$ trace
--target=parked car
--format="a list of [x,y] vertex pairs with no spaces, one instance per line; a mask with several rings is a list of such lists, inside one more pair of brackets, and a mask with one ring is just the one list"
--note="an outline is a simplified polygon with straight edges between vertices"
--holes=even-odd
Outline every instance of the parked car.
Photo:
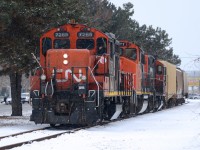
[[12,98],[10,97],[4,97],[4,100],[5,104],[11,104],[12,102]]
[[[28,104],[30,101],[30,94],[28,93],[21,93],[21,102],[23,103],[27,102]],[[5,104],[11,104],[12,102],[12,98],[10,97],[4,97],[4,100]]]
[[30,93],[21,93],[21,102],[23,103],[27,102],[28,104],[30,101]]
[[187,97],[190,99],[200,99],[200,95],[196,94],[191,94]]

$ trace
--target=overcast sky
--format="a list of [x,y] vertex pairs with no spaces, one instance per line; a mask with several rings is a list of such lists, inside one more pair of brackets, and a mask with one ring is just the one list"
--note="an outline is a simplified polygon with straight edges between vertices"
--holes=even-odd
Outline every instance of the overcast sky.
[[153,25],[154,28],[159,27],[164,30],[168,33],[170,38],[172,38],[172,45],[171,45],[174,49],[174,54],[179,55],[182,61],[181,68],[185,70],[200,70],[200,61],[195,60],[200,57],[200,0],[109,0],[117,6],[121,6],[125,3],[130,2],[134,5],[134,12],[133,19],[137,20],[140,24]]

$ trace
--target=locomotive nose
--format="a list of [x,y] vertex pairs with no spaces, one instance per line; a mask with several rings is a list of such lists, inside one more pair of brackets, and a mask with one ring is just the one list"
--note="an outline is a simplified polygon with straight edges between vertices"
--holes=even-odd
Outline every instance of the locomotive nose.
[[90,54],[88,50],[80,49],[52,49],[47,52],[47,66],[50,67],[54,67],[63,69],[70,68],[74,66],[79,67],[84,67],[89,65],[89,54]]
[[72,82],[77,83],[85,82],[85,81],[87,77],[87,69],[90,64],[89,60],[90,54],[88,50],[84,49],[51,49],[53,50],[48,50],[46,59],[47,69],[47,77],[49,80],[56,71],[56,80],[58,85],[63,88],[64,86],[68,86],[69,87]]

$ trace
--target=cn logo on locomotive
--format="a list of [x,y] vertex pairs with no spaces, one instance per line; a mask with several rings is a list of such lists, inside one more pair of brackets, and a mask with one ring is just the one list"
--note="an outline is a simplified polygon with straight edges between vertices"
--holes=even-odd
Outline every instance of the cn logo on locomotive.
[[[80,77],[78,77],[74,74],[73,73],[73,77],[76,81],[77,82],[81,82],[82,80],[86,80],[86,76],[82,74],[82,70],[80,68],[79,71],[79,75],[78,76]],[[72,70],[71,69],[67,69],[65,72],[65,79],[68,80],[69,78],[69,74],[72,74]]]

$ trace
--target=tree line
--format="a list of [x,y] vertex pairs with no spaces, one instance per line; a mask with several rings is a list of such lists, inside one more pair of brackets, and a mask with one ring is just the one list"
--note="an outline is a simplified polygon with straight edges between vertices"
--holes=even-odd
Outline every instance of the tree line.
[[106,0],[27,0],[1,0],[0,7],[0,67],[0,75],[9,75],[11,84],[12,96],[12,116],[22,116],[22,106],[20,98],[21,96],[21,86],[22,74],[26,73],[28,77],[30,71],[35,67],[31,53],[35,53],[39,48],[39,39],[42,34],[52,28],[68,23],[71,19],[75,19],[77,23],[87,24],[87,25],[98,29],[104,32],[111,32],[115,34],[118,39],[126,39],[140,46],[143,50],[149,54],[154,55],[161,59],[166,60],[176,65],[180,65],[181,61],[178,55],[175,55],[171,46],[172,40],[164,29],[163,31],[160,27],[153,28],[153,26],[141,25],[134,19],[134,6],[131,2],[123,4],[123,7],[118,7]]

